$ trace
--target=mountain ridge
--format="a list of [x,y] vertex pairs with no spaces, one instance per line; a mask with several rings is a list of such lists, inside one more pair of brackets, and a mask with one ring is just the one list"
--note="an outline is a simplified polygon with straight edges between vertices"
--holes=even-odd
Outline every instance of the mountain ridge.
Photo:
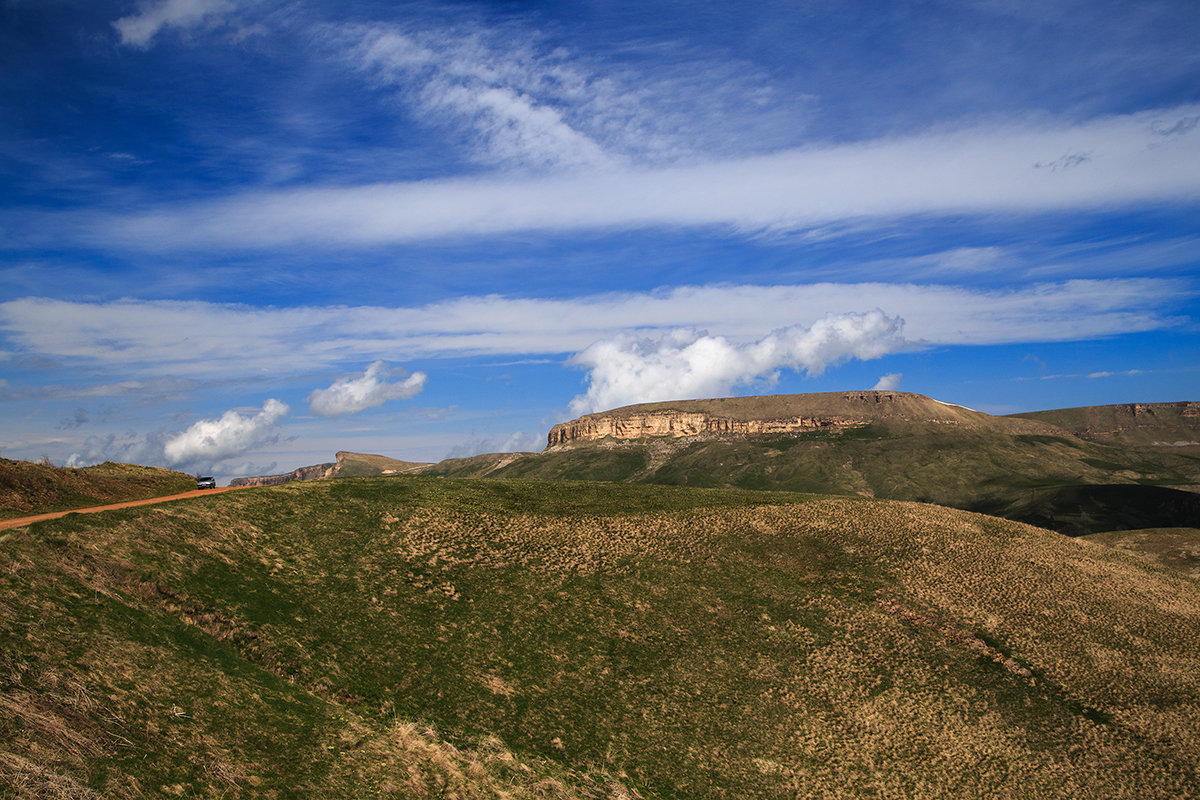
[[883,421],[898,428],[919,424],[955,425],[965,428],[994,428],[1027,433],[1053,433],[1056,426],[1016,417],[998,417],[915,393],[892,391],[868,390],[839,392],[700,399],[636,404],[586,415],[553,426],[547,436],[547,448],[579,441],[594,441],[603,439],[676,438],[710,435],[756,435],[818,431],[837,431]]

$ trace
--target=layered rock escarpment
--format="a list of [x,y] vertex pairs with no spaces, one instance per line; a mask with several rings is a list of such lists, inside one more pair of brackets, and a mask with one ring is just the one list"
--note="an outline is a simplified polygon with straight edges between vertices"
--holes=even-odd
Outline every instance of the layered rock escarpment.
[[762,435],[796,433],[821,430],[838,430],[865,425],[878,418],[899,412],[905,398],[918,396],[885,391],[866,391],[819,395],[802,395],[755,398],[732,398],[637,405],[586,416],[553,426],[548,436],[548,447],[603,439],[626,440],[649,438],[678,438],[696,436]]
[[313,480],[328,477],[333,473],[336,466],[335,462],[302,467],[287,473],[263,476],[235,478],[230,481],[229,486],[262,486],[277,485],[295,481]]
[[674,438],[703,435],[753,435],[841,429],[866,424],[867,419],[839,416],[824,417],[799,415],[781,418],[741,420],[699,412],[661,410],[623,415],[594,415],[555,425],[548,434],[548,447],[576,441],[591,441],[608,438],[620,440],[669,437]]

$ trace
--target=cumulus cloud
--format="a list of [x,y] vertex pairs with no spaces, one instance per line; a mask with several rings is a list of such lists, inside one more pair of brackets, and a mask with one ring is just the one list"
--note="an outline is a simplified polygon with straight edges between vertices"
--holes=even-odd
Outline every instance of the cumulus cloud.
[[903,377],[902,373],[889,373],[880,377],[876,384],[873,386],[873,390],[880,390],[884,391],[897,390]]
[[235,4],[230,0],[161,0],[155,3],[145,3],[139,13],[120,18],[113,23],[120,37],[122,44],[140,48],[146,48],[158,33],[168,27],[184,29],[200,25],[210,18],[232,11]]
[[[391,400],[412,398],[422,390],[427,378],[426,373],[418,372],[409,375],[403,370],[389,370],[387,362],[377,361],[368,366],[362,376],[340,378],[327,388],[314,390],[308,398],[310,412],[321,416],[332,417],[357,413],[366,409],[379,406]],[[388,383],[386,378],[393,373],[404,380]]]
[[141,435],[131,432],[123,434],[91,435],[87,437],[79,450],[71,453],[65,462],[65,466],[73,468],[92,465],[106,461],[151,465],[164,464],[163,453],[165,434],[159,430],[146,435]]
[[219,461],[244,454],[253,448],[271,442],[277,435],[276,422],[291,410],[286,404],[273,398],[267,400],[260,411],[252,416],[246,416],[235,410],[226,411],[219,419],[200,420],[181,433],[167,438],[163,446],[163,453],[167,462],[173,465],[201,465],[208,467]]
[[802,370],[814,375],[821,374],[827,367],[849,359],[872,359],[902,347],[904,321],[877,309],[866,313],[851,313],[826,317],[807,327],[800,325],[779,329],[758,340],[738,345],[721,336],[682,329],[648,337],[625,335],[597,342],[571,358],[567,363],[588,369],[588,391],[571,400],[571,413],[583,414],[635,403],[727,395],[736,386],[758,381],[774,382],[780,368]]

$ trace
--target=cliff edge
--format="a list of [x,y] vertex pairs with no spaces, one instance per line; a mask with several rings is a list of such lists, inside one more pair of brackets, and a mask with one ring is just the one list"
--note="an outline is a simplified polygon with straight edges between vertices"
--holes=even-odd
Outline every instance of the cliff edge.
[[623,440],[665,438],[783,434],[825,430],[835,431],[877,423],[886,423],[893,428],[928,424],[956,426],[966,428],[1001,428],[1018,432],[1040,432],[1051,427],[1035,421],[999,418],[914,393],[870,390],[862,391],[709,399],[640,404],[587,415],[555,426],[548,433],[547,448],[605,439]]

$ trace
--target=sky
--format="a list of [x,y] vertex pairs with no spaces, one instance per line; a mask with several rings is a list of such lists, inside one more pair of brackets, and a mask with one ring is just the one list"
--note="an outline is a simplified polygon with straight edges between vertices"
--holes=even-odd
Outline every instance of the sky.
[[1200,11],[1194,1],[953,0],[920,2],[381,2],[370,0],[0,0],[0,455],[73,466],[120,460],[228,478],[293,470],[350,449],[419,462],[492,451],[540,450],[553,423],[635,402],[755,394],[898,388],[996,414],[1087,405],[1200,399]]

